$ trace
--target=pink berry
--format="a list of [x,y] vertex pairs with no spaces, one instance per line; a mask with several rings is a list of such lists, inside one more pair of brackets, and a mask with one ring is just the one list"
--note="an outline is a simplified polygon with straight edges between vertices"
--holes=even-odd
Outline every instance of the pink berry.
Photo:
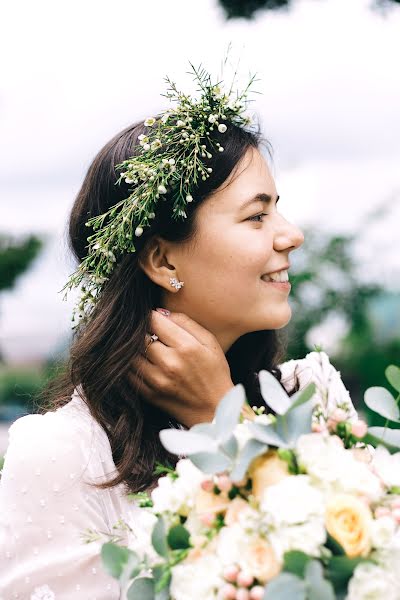
[[351,430],[352,434],[358,438],[362,438],[366,435],[368,428],[366,423],[362,420],[358,420],[352,424],[352,428]]
[[237,583],[238,585],[246,588],[251,586],[254,582],[254,578],[251,574],[244,571],[242,571],[238,574],[237,579]]
[[200,520],[204,526],[211,527],[214,523],[215,519],[215,515],[212,513],[206,513],[200,516]]
[[228,492],[231,490],[232,486],[232,482],[230,478],[226,475],[222,475],[218,477],[218,480],[217,484],[219,489],[224,492]]
[[394,508],[396,509],[392,510],[392,513],[391,513],[394,519],[399,523],[400,523],[400,508]]
[[214,488],[214,484],[212,480],[205,480],[201,483],[201,487],[204,491],[208,492],[212,492]]
[[250,600],[262,600],[264,595],[264,589],[262,586],[256,585],[250,591]]
[[221,592],[222,596],[224,600],[235,600],[236,598],[236,587],[230,583],[227,583],[222,587]]
[[312,425],[312,431],[318,433],[322,432],[324,429],[324,427],[319,423],[315,423],[315,421]]
[[224,569],[223,574],[224,578],[229,582],[233,583],[236,582],[239,570],[237,566],[233,565],[230,565]]
[[235,595],[236,600],[249,600],[250,598],[250,594],[248,589],[244,588],[238,588],[236,592],[236,597]]

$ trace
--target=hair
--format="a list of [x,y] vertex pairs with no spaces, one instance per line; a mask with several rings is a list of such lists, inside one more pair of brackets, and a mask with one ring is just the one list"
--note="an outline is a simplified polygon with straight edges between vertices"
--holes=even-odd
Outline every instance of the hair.
[[[131,492],[143,491],[152,486],[156,479],[154,470],[157,463],[175,464],[176,458],[166,452],[159,439],[159,431],[167,427],[180,425],[166,413],[147,402],[133,385],[129,377],[129,372],[139,354],[144,354],[145,334],[151,329],[151,310],[160,305],[161,288],[150,280],[140,266],[138,260],[148,241],[154,234],[173,242],[190,242],[196,235],[195,216],[199,205],[222,185],[234,171],[248,150],[259,148],[262,142],[270,153],[270,143],[262,140],[258,132],[250,132],[231,124],[223,135],[216,133],[216,139],[223,143],[224,152],[217,152],[207,161],[212,168],[212,175],[205,181],[201,181],[193,193],[197,200],[187,205],[187,218],[177,221],[172,218],[172,198],[167,195],[158,203],[156,216],[136,241],[136,252],[123,255],[106,284],[88,321],[76,331],[65,368],[48,386],[43,395],[47,401],[42,410],[54,410],[68,402],[74,388],[80,386],[85,401],[92,415],[108,435],[117,475],[98,486],[104,488],[124,483]],[[128,184],[115,185],[119,175],[114,167],[138,152],[138,136],[146,130],[142,121],[121,131],[102,148],[91,164],[72,208],[69,223],[69,244],[78,262],[86,256],[90,228],[85,225],[89,218],[103,213],[119,201],[129,196]],[[284,355],[284,344],[281,336],[275,329],[248,333],[239,338],[226,353],[233,384],[242,383],[251,406],[264,406],[257,375],[261,369],[268,369],[280,381],[279,363]]]

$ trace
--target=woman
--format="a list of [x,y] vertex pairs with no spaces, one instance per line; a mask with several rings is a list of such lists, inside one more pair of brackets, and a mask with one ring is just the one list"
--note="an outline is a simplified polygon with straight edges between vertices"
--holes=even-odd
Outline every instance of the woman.
[[[228,124],[208,134],[218,152],[207,152],[203,165],[206,171],[186,197],[186,219],[173,218],[173,193],[160,184],[157,212],[152,214],[147,228],[135,227],[134,248],[108,258],[109,278],[95,280],[101,282],[101,294],[96,296],[94,308],[82,323],[71,349],[69,369],[52,391],[48,412],[22,417],[10,429],[10,439],[1,486],[1,598],[109,600],[120,596],[117,582],[103,572],[99,555],[100,543],[82,544],[82,533],[88,529],[109,533],[120,518],[140,526],[140,509],[126,498],[126,491],[139,492],[154,485],[156,464],[174,461],[160,445],[158,432],[167,426],[187,426],[211,420],[220,398],[239,381],[245,386],[250,406],[262,404],[256,373],[267,368],[279,378],[278,362],[283,357],[276,332],[290,321],[288,270],[291,251],[303,244],[303,232],[285,220],[278,210],[276,185],[260,148],[260,137],[232,117]],[[154,120],[150,119],[121,131],[99,152],[89,169],[72,210],[69,227],[71,247],[82,266],[95,230],[89,222],[136,192],[131,177],[117,183],[117,167],[134,156],[147,156],[144,140],[150,135]]]

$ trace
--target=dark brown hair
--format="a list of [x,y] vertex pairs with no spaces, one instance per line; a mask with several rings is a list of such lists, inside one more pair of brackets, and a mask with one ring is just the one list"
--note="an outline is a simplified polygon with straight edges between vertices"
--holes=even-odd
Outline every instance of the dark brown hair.
[[[110,487],[123,482],[133,492],[144,490],[154,483],[154,469],[156,462],[174,462],[174,458],[167,454],[159,440],[160,429],[177,424],[170,416],[146,402],[130,381],[129,370],[139,353],[144,353],[145,333],[150,331],[151,310],[160,305],[161,289],[149,279],[139,265],[138,259],[148,240],[156,234],[170,241],[191,241],[195,233],[195,216],[198,206],[225,182],[235,169],[249,148],[258,148],[261,142],[259,134],[231,125],[225,133],[216,135],[225,152],[217,152],[208,162],[212,170],[212,176],[193,190],[195,201],[187,205],[187,218],[183,220],[172,220],[171,199],[167,196],[158,204],[156,217],[140,238],[136,239],[136,251],[122,257],[104,288],[90,320],[77,331],[70,350],[70,356],[66,370],[47,390],[49,401],[45,407],[55,409],[69,401],[73,388],[81,385],[85,400],[93,416],[107,433],[117,473],[115,477],[101,487]],[[92,162],[73,206],[69,223],[70,246],[79,262],[86,256],[87,238],[91,231],[85,224],[89,218],[105,212],[112,206],[129,195],[127,183],[115,184],[118,177],[115,166],[134,154],[138,147],[138,136],[146,130],[143,123],[138,123],[122,131],[103,147]],[[280,374],[277,365],[283,357],[282,344],[276,331],[265,330],[246,334],[236,341],[226,354],[234,384],[243,383],[250,405],[263,405],[256,373],[262,369],[269,369],[279,380]],[[269,144],[264,142],[269,153]]]

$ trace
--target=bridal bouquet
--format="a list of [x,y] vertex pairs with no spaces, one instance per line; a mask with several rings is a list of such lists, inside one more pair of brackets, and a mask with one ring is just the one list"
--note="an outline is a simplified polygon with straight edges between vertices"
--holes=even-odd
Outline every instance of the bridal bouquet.
[[[163,430],[160,434],[163,445],[172,453],[182,457],[174,469],[167,468],[150,495],[136,495],[143,509],[140,534],[132,524],[129,546],[122,547],[110,542],[103,545],[102,556],[105,568],[121,581],[128,600],[337,600],[398,600],[400,596],[400,430],[383,427],[368,427],[356,414],[338,373],[324,353],[311,353],[303,365],[318,364],[311,381],[290,397],[269,371],[259,372],[260,388],[266,405],[274,414],[265,414],[260,409],[251,416],[249,406],[243,418],[246,401],[243,385],[236,385],[220,402],[213,422],[196,425],[189,430]],[[397,400],[386,388],[372,387],[365,392],[365,405],[392,423],[400,423],[400,368],[391,365],[386,370],[386,377],[396,392]]]

